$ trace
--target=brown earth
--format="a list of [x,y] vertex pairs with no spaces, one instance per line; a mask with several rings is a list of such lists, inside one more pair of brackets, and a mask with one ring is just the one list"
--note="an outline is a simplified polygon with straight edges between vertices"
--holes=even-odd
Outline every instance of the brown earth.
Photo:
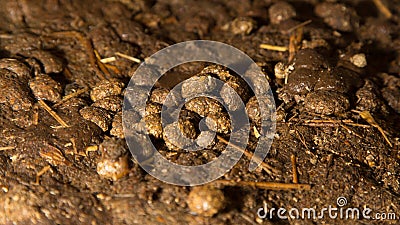
[[[390,17],[369,0],[319,2],[315,0],[292,1],[288,4],[271,0],[215,1],[171,1],[119,0],[97,1],[27,1],[1,1],[0,14],[0,147],[0,224],[398,224],[397,220],[361,220],[330,219],[280,220],[275,213],[272,220],[257,218],[257,210],[266,203],[270,207],[299,208],[313,207],[318,210],[329,206],[336,207],[338,197],[344,197],[348,200],[346,207],[371,208],[374,213],[395,213],[400,220],[399,172],[400,70],[399,1],[381,1],[391,12]],[[123,91],[138,64],[120,57],[103,69],[97,61],[93,49],[103,58],[111,57],[120,52],[143,60],[162,48],[178,42],[197,39],[214,40],[229,44],[243,51],[262,67],[275,95],[278,117],[275,139],[265,162],[276,168],[277,172],[270,173],[260,170],[249,172],[246,159],[242,160],[221,179],[238,181],[277,182],[292,183],[291,155],[295,155],[300,183],[311,184],[311,190],[266,190],[250,187],[211,185],[215,187],[205,189],[168,185],[152,177],[142,170],[121,145],[122,133],[118,132]],[[289,62],[289,53],[262,49],[259,44],[288,46],[292,28],[307,20],[313,21],[304,26],[301,45],[303,49]],[[173,69],[165,79],[176,83],[201,71],[205,65],[201,63],[192,63]],[[207,192],[210,192],[212,213],[193,210],[193,206],[207,200]],[[368,111],[387,136],[387,141],[379,130],[359,115],[358,111]],[[69,127],[62,127],[44,108],[37,99],[42,99]],[[115,160],[122,169],[117,173],[99,170],[99,166]],[[290,67],[287,85],[274,68],[281,61],[284,69]],[[82,89],[82,94],[68,100],[61,98]],[[177,160],[184,163],[197,161],[183,157]],[[43,168],[47,169],[39,178],[36,184],[36,176]],[[110,152],[114,148],[124,149],[118,152]],[[104,79],[113,81],[104,85]]]

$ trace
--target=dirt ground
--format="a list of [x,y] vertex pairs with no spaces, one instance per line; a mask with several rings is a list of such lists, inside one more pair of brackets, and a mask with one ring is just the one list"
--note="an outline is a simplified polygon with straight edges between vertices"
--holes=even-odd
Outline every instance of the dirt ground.
[[[399,224],[400,216],[400,154],[399,150],[400,106],[400,1],[378,1],[383,7],[371,0],[333,0],[329,1],[305,0],[281,2],[270,0],[243,0],[239,1],[217,0],[200,1],[180,0],[116,0],[90,1],[38,0],[32,1],[19,0],[15,1],[1,1],[0,16],[0,224]],[[292,154],[296,157],[299,183],[311,185],[311,190],[267,190],[250,186],[228,186],[212,183],[203,195],[193,198],[201,189],[169,185],[152,177],[139,167],[125,148],[121,128],[121,108],[124,88],[139,64],[116,55],[117,51],[142,60],[159,50],[175,43],[198,39],[219,41],[232,45],[249,55],[263,70],[273,90],[277,109],[277,125],[275,138],[265,162],[275,168],[272,173],[262,170],[248,171],[248,160],[244,158],[221,179],[239,181],[292,183]],[[346,207],[372,208],[371,216],[377,213],[395,213],[398,220],[334,219],[327,217],[314,219],[280,219],[275,213],[272,219],[257,218],[257,210],[265,204],[269,207],[291,209],[337,207],[339,197],[347,198]],[[181,66],[169,72],[165,79],[177,82],[198,73],[206,66],[201,62]],[[260,48],[260,44],[288,47],[298,24],[311,20],[302,26],[303,35],[298,46],[297,54]],[[195,211],[194,206],[208,203],[215,212]],[[94,51],[101,58],[117,57],[114,62],[100,63]],[[175,160],[185,163],[198,163],[186,155]],[[105,167],[110,162],[120,167],[116,173]],[[49,112],[49,108],[63,120],[58,122]],[[169,154],[164,145],[161,150]]]

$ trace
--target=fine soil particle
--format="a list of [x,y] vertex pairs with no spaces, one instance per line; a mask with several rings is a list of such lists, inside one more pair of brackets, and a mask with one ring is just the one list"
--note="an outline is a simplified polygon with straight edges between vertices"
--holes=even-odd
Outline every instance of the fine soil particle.
[[[339,196],[347,199],[347,207],[362,209],[368,206],[375,213],[395,213],[398,220],[351,220],[351,224],[397,224],[400,216],[400,172],[399,132],[400,110],[400,36],[400,4],[396,1],[369,1],[357,0],[321,1],[309,0],[295,1],[255,0],[231,1],[225,0],[203,1],[187,0],[165,1],[124,0],[102,1],[0,1],[0,195],[0,224],[286,224],[349,224],[349,220],[324,218],[280,220],[276,213],[265,219],[257,217],[257,210],[266,204],[270,208],[300,209],[313,207],[318,211],[329,206],[336,207]],[[265,162],[275,170],[248,170],[249,160],[244,157],[220,179],[234,181],[293,183],[291,156],[295,156],[299,183],[311,185],[311,190],[264,190],[250,185],[229,187],[214,183],[197,187],[184,187],[167,184],[147,174],[137,163],[128,150],[125,139],[133,140],[139,156],[152,163],[152,153],[145,136],[146,132],[162,155],[175,163],[190,166],[204,164],[216,159],[227,146],[220,138],[229,139],[233,128],[227,112],[238,110],[244,105],[252,124],[247,150],[252,152],[257,145],[257,130],[262,120],[259,104],[269,104],[272,99],[255,98],[245,81],[222,66],[203,63],[187,63],[170,70],[156,83],[153,68],[141,74],[135,74],[139,64],[120,55],[127,55],[144,61],[158,50],[179,42],[199,39],[219,41],[234,46],[248,55],[260,66],[270,84],[277,108],[275,137]],[[277,51],[260,48],[260,43],[289,48],[291,37],[305,21],[312,21],[301,27],[303,34],[297,51]],[[161,126],[161,106],[169,107],[183,106],[178,120]],[[137,87],[133,95],[122,101],[129,80],[134,74]],[[134,104],[136,99],[146,96],[147,104],[145,111]],[[217,99],[195,96],[212,92],[222,96]],[[198,151],[182,151],[182,145],[202,149]],[[366,110],[374,117],[366,120],[359,115]],[[170,93],[173,86],[184,81],[180,89]],[[214,79],[222,80],[226,85],[218,86]],[[153,87],[149,97],[145,87]],[[43,107],[43,100],[51,110]],[[60,125],[60,119],[69,126]]]

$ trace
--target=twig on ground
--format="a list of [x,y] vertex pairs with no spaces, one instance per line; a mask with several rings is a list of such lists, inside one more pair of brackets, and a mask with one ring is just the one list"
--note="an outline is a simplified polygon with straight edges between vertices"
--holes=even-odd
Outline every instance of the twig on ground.
[[111,70],[116,74],[121,74],[120,70],[118,69],[119,68],[113,65],[108,64],[104,64],[105,66],[106,67]]
[[308,20],[304,22],[294,26],[288,29],[287,32],[289,32],[289,33],[297,29],[298,28],[303,27],[311,23],[312,21],[313,20]]
[[42,108],[43,108],[61,125],[65,128],[69,127],[69,125],[59,116],[42,100],[38,100],[38,101]]
[[378,9],[385,17],[385,18],[390,19],[392,16],[392,14],[388,8],[383,4],[381,0],[373,0],[374,3]]
[[78,152],[76,145],[75,139],[74,138],[70,138],[70,140],[72,144],[74,154],[77,154]]
[[230,145],[236,150],[237,150],[243,153],[247,158],[251,160],[254,158],[254,160],[258,163],[260,163],[261,168],[266,172],[271,175],[274,174],[279,174],[280,172],[280,171],[270,165],[266,163],[261,159],[255,156],[254,155],[253,153],[249,152],[234,144],[229,142],[222,137],[221,136],[217,136],[218,140],[225,144]]
[[394,146],[392,144],[386,135],[385,132],[379,125],[368,111],[364,111],[360,112],[355,110],[352,111],[358,113],[359,113],[360,116],[372,126],[376,128],[377,128],[384,138],[391,148],[392,147]]
[[353,134],[359,138],[362,138],[362,136],[357,133],[356,132],[352,130],[348,127],[342,124],[340,124],[341,127],[345,129],[351,134]]
[[297,51],[300,49],[301,45],[302,38],[303,34],[303,29],[304,28],[300,27],[295,30],[295,31],[291,33],[290,37],[289,46],[289,58],[288,60],[289,62],[292,61]]
[[101,61],[101,58],[97,50],[94,49],[94,53],[96,57],[96,63],[100,69],[103,73],[104,74],[108,77],[111,77],[111,75],[107,68],[105,66]]
[[93,47],[92,42],[81,33],[77,31],[61,31],[59,32],[54,32],[48,35],[49,36],[57,37],[58,38],[63,38],[67,37],[71,38],[75,38],[82,44],[86,51],[88,55],[90,63],[93,67],[95,71],[97,76],[102,80],[106,79],[106,78],[99,68],[97,67],[96,58]]
[[81,89],[75,92],[68,95],[64,96],[62,100],[53,105],[53,107],[59,106],[60,105],[70,99],[78,96],[88,91],[88,88],[86,87]]
[[301,142],[305,147],[308,151],[308,147],[303,136],[296,130],[295,129],[296,134]]
[[40,177],[49,170],[50,170],[51,167],[49,166],[50,165],[46,166],[39,171],[36,175],[36,180],[34,184],[37,185],[39,185]]
[[291,189],[298,190],[311,190],[311,185],[309,184],[302,184],[286,183],[266,182],[261,182],[245,181],[241,181],[221,180],[216,180],[215,183],[228,186],[233,186],[252,187],[270,190],[293,190]]
[[297,184],[298,182],[298,181],[297,165],[296,160],[297,162],[296,157],[295,155],[291,155],[292,170],[293,176],[293,183]]

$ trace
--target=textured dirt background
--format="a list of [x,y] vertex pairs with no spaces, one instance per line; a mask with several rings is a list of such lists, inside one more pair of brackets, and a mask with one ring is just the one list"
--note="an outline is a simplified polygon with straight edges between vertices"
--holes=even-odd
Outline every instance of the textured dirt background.
[[[315,0],[289,1],[297,15],[291,15],[289,10],[282,7],[270,8],[277,2],[271,0],[215,1],[147,1],[143,0],[77,1],[49,0],[19,1],[0,1],[0,59],[14,58],[30,69],[24,72],[23,66],[12,68],[1,62],[0,147],[9,146],[13,148],[0,152],[0,224],[398,224],[398,221],[340,220],[280,220],[275,216],[273,221],[257,219],[257,209],[265,203],[272,207],[298,208],[335,206],[337,197],[347,197],[349,207],[370,207],[375,212],[394,212],[400,217],[399,176],[399,106],[400,70],[399,1],[383,1],[393,15],[388,20],[370,0],[347,1],[331,1],[327,4]],[[138,64],[121,58],[109,64],[109,74],[104,74],[96,64],[93,52],[87,47],[91,45],[104,58],[115,56],[115,51],[142,59],[171,44],[194,39],[217,40],[241,49],[262,67],[276,95],[276,103],[282,116],[277,125],[277,134],[266,161],[281,172],[271,175],[260,170],[251,173],[247,171],[247,161],[243,160],[222,178],[232,180],[292,182],[290,155],[294,154],[297,159],[299,182],[313,185],[311,191],[272,191],[246,187],[217,187],[222,190],[227,200],[224,209],[212,217],[192,214],[186,201],[192,188],[168,185],[149,176],[131,160],[128,175],[116,181],[103,178],[96,173],[96,167],[101,158],[100,151],[88,152],[87,156],[70,153],[76,151],[83,153],[88,146],[94,146],[113,135],[80,116],[79,110],[92,102],[87,92],[60,105],[48,104],[69,124],[69,128],[53,128],[59,125],[48,113],[39,106],[34,94],[28,85],[28,80],[43,72],[59,83],[62,97],[85,86],[90,90],[97,86],[102,77],[119,79],[126,85]],[[345,65],[359,75],[360,85],[346,92],[350,104],[341,115],[318,115],[300,101],[284,102],[277,92],[285,93],[285,84],[274,76],[274,67],[277,62],[288,62],[289,53],[260,49],[259,44],[289,46],[289,28],[308,20],[313,21],[304,28],[303,47],[308,45],[321,53],[333,68]],[[195,74],[203,68],[203,64],[191,64],[172,70],[170,79],[177,81]],[[377,128],[371,126],[351,109],[369,111],[386,133],[393,147],[389,146]],[[367,126],[304,124],[308,119],[349,120]],[[365,53],[368,66],[360,69],[351,64],[350,57],[357,53]],[[238,17],[254,19],[249,33],[238,28],[233,22]],[[40,177],[40,185],[35,184],[36,173],[47,166],[51,168]],[[62,158],[54,162],[54,152],[60,152]],[[280,21],[284,14],[289,14],[288,20]]]

